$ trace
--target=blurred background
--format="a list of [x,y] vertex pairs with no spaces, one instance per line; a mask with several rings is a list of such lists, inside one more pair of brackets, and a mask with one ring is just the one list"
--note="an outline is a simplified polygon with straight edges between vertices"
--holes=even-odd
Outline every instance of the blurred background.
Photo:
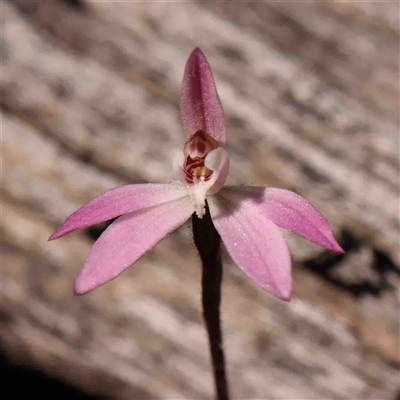
[[46,240],[68,215],[97,194],[118,185],[143,182],[166,182],[171,178],[173,154],[183,148],[184,138],[179,112],[180,88],[185,63],[191,51],[200,45],[211,65],[226,115],[231,170],[227,183],[289,188],[309,199],[328,219],[346,255],[333,254],[288,233],[293,262],[294,291],[291,303],[280,302],[248,281],[225,253],[222,317],[232,399],[399,399],[399,146],[399,4],[395,2],[137,2],[57,0],[51,1],[5,1],[1,3],[2,239],[1,363],[5,388],[12,383],[13,393],[29,387],[30,393],[88,399],[210,399],[214,395],[208,348],[200,307],[200,263],[186,224],[115,280],[83,297],[72,295],[73,282],[92,244],[107,224],[75,233],[50,244]]

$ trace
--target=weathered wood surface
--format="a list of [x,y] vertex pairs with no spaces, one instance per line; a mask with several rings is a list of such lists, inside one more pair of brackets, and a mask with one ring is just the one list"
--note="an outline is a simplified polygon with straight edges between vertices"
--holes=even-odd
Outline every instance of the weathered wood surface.
[[1,332],[2,348],[13,362],[31,365],[88,391],[115,399],[196,399],[213,397],[208,351],[200,310],[200,265],[187,227],[182,227],[116,280],[83,297],[72,296],[72,282],[100,229],[77,232],[52,244],[45,241],[66,216],[95,195],[111,187],[130,182],[168,182],[173,154],[182,147],[183,139],[179,113],[179,93],[184,64],[191,50],[198,44],[210,59],[226,114],[231,168],[229,182],[284,187],[306,196],[327,216],[347,254],[342,256],[331,255],[301,239],[287,235],[293,256],[295,288],[292,303],[279,302],[255,287],[226,256],[222,311],[230,382],[233,399],[393,399],[398,396],[399,352],[399,70],[399,4],[395,2],[276,2],[138,3],[58,1],[13,1],[1,3],[2,33],[1,109],[2,113],[2,275]]

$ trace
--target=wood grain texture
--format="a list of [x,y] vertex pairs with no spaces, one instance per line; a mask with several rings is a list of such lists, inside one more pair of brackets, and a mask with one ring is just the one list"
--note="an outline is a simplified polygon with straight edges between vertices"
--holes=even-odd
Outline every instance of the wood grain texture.
[[229,377],[233,399],[395,399],[399,392],[399,165],[399,4],[395,2],[154,2],[2,1],[1,5],[2,222],[1,349],[15,363],[25,363],[92,393],[115,399],[207,399],[213,396],[207,343],[200,310],[201,267],[187,226],[183,226],[117,279],[83,297],[72,296],[72,283],[92,244],[106,224],[48,243],[47,238],[73,210],[94,196],[114,186],[136,182],[164,182],[170,180],[173,155],[184,143],[179,111],[180,84],[186,59],[194,46],[200,46],[210,60],[226,115],[231,168],[228,183],[285,187],[305,196],[327,217],[347,254],[336,256],[287,233],[293,259],[294,293],[291,303],[282,303],[255,287],[225,256],[222,312]]

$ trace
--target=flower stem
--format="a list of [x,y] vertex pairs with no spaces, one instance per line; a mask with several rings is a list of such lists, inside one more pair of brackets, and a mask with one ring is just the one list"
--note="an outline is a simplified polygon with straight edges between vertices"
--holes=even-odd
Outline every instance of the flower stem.
[[192,219],[193,231],[195,244],[199,252],[203,267],[202,280],[202,296],[203,314],[208,334],[214,375],[215,388],[217,396],[216,400],[229,400],[228,388],[226,374],[220,319],[221,284],[222,282],[222,263],[220,251],[220,245],[221,239],[212,222],[208,206],[207,204],[205,214],[201,220],[194,212]]

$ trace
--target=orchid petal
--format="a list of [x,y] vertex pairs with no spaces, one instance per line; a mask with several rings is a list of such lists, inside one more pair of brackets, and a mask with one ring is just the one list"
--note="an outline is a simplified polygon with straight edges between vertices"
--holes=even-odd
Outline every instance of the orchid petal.
[[291,261],[289,251],[285,239],[277,226],[267,218],[258,216],[247,204],[239,202],[232,202],[220,197],[212,196],[208,198],[208,202],[213,222],[224,243],[229,254],[242,271],[257,284],[280,299],[289,300],[292,288],[291,273]]
[[50,236],[49,240],[54,240],[72,231],[90,226],[116,217],[137,210],[150,207],[167,202],[186,196],[187,192],[185,187],[181,185],[167,184],[133,184],[119,187],[109,190],[91,200],[67,218],[61,227],[54,233]]
[[76,294],[83,294],[105,283],[114,278],[136,261],[169,234],[185,222],[194,211],[188,197],[136,211],[120,217],[106,229],[93,246],[83,268],[76,279],[74,289]]
[[294,233],[316,244],[338,253],[343,253],[343,250],[334,238],[328,222],[308,201],[301,196],[289,190],[274,188],[250,187],[225,187],[221,194],[225,197],[233,201],[240,201],[246,203],[253,212],[267,217],[277,225]]
[[189,138],[199,130],[204,131],[214,138],[222,146],[226,143],[224,112],[216,88],[211,69],[203,52],[197,47],[191,54],[188,60],[185,68],[182,86],[181,105],[181,113],[185,132]]
[[210,181],[211,185],[208,191],[208,195],[212,195],[218,192],[223,186],[229,171],[229,157],[227,152],[224,148],[220,147],[208,153],[205,159],[205,166],[213,171],[213,176]]

